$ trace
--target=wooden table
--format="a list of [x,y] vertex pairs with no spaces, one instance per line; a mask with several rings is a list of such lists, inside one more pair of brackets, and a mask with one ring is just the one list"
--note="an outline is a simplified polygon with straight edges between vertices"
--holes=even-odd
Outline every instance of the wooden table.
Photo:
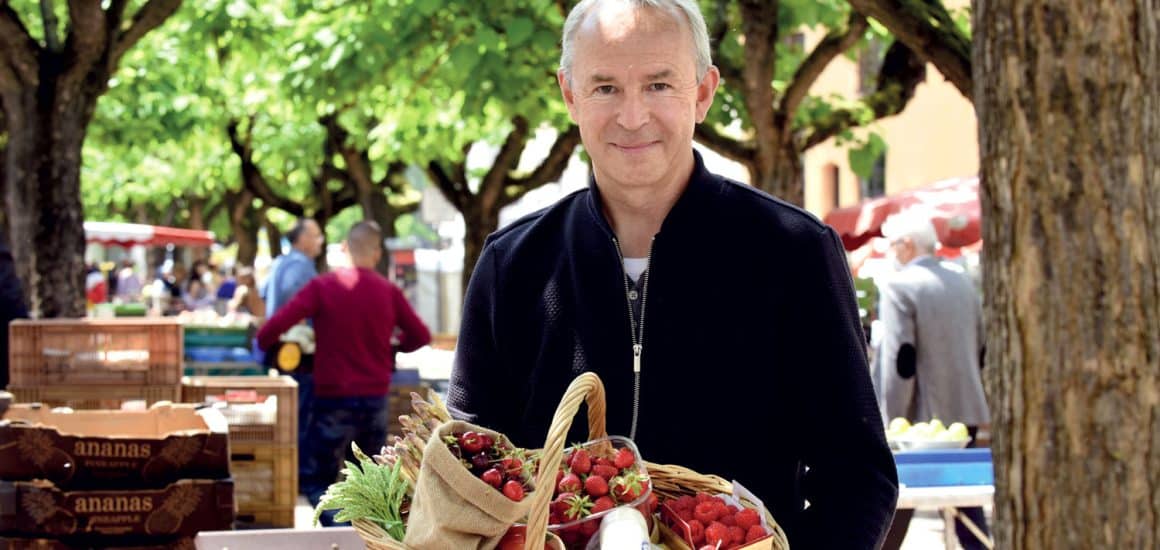
[[987,548],[993,548],[993,540],[983,535],[980,529],[968,518],[959,514],[955,508],[962,507],[986,506],[993,503],[994,485],[976,485],[970,486],[920,487],[900,487],[897,509],[938,509],[944,519],[944,541],[947,549],[954,549],[956,541],[954,523],[955,517],[959,515],[965,526],[981,540]]

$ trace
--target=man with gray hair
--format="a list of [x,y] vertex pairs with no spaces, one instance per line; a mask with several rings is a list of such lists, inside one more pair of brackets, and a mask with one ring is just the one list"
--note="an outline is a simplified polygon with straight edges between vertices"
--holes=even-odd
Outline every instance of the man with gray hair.
[[[447,402],[454,416],[504,432],[521,446],[541,447],[554,411],[569,383],[582,372],[596,372],[605,383],[607,432],[632,437],[646,460],[681,465],[736,480],[760,496],[796,548],[875,548],[884,534],[897,498],[897,477],[875,401],[850,274],[837,234],[803,210],[709,171],[693,146],[694,130],[711,106],[721,76],[711,63],[705,22],[694,0],[582,0],[565,20],[558,84],[593,166],[590,186],[489,236],[469,284]],[[717,266],[708,286],[697,253],[730,260]],[[576,421],[569,439],[585,441],[588,427]]]
[[[883,226],[883,234],[890,242],[889,256],[896,266],[896,272],[882,281],[880,289],[879,317],[883,331],[874,363],[873,377],[879,391],[884,420],[902,417],[913,423],[937,418],[944,423],[960,422],[966,425],[973,439],[980,425],[990,422],[981,380],[981,365],[984,342],[980,299],[968,277],[959,270],[951,269],[934,256],[939,241],[928,211],[913,209],[893,216]],[[900,546],[913,510],[899,510],[885,547],[889,550]],[[961,544],[968,550],[984,547],[961,521],[956,518],[956,531]],[[987,529],[981,508],[961,509],[980,529]]]

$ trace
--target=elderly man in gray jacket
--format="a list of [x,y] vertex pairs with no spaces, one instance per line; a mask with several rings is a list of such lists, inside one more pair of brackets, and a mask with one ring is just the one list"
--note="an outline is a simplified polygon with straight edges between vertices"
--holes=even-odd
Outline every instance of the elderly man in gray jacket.
[[[984,344],[980,299],[966,273],[952,268],[934,256],[937,237],[929,216],[922,212],[907,212],[890,218],[883,227],[883,235],[890,240],[890,254],[898,270],[880,285],[879,316],[883,330],[872,374],[885,420],[903,416],[913,423],[937,418],[945,423],[962,422],[974,438],[979,426],[990,422],[981,380],[982,359]],[[899,509],[884,548],[896,548],[904,536],[912,511]],[[965,549],[984,548],[961,522],[956,521],[956,534]],[[986,526],[981,507],[960,510],[985,532]]]

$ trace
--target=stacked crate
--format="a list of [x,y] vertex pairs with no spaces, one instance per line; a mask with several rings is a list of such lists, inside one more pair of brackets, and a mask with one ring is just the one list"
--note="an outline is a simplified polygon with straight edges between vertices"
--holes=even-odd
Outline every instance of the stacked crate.
[[[234,478],[238,523],[248,527],[293,527],[295,506],[298,489],[298,387],[292,377],[283,375],[275,377],[235,376],[210,376],[186,377],[183,382],[183,401],[190,403],[212,403],[224,413],[228,421],[231,450],[230,468]],[[272,397],[277,407],[270,407]]]
[[186,325],[184,332],[184,347],[185,357],[184,374],[188,376],[219,375],[265,375],[265,368],[255,361],[251,348],[251,342],[254,330],[251,326],[226,326]]
[[197,532],[230,529],[234,520],[233,489],[228,460],[229,446],[224,418],[216,411],[166,403],[144,411],[51,411],[40,404],[11,406],[0,423],[0,548],[189,548]]
[[50,406],[66,406],[76,409],[117,409],[123,401],[141,399],[150,404],[160,401],[179,401],[183,348],[183,326],[174,319],[78,319],[16,320],[9,325],[9,357],[10,379],[9,389],[20,403],[40,402]]

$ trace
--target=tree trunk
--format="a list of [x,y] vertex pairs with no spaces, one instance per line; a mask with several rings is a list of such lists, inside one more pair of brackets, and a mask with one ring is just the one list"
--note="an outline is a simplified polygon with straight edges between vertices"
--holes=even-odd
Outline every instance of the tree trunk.
[[238,192],[228,192],[227,199],[230,229],[238,245],[236,265],[241,266],[253,266],[257,255],[259,231],[265,218],[264,212],[253,209],[254,196],[252,192],[244,188]]
[[58,90],[53,75],[42,75],[40,87],[25,86],[5,92],[2,98],[8,133],[5,173],[7,208],[11,233],[12,250],[18,273],[27,291],[31,315],[41,318],[85,316],[83,209],[80,198],[80,158],[87,125],[91,118],[97,95],[78,90]]
[[1047,3],[1031,0],[975,0],[973,11],[976,110],[979,116],[985,252],[984,267],[988,345],[987,384],[993,414],[996,487],[997,547],[1014,549],[1081,548],[1151,549],[1160,547],[1160,70],[1159,2],[1155,0],[1063,0]]
[[271,261],[281,255],[281,246],[282,234],[279,228],[273,223],[263,214],[261,217],[261,222],[266,231],[267,239],[267,243],[270,250]]
[[498,228],[498,208],[493,214],[475,204],[471,207],[462,212],[465,222],[466,229],[464,239],[464,259],[463,270],[461,279],[463,292],[466,292],[471,275],[482,252],[486,237]]
[[746,164],[750,174],[752,185],[782,200],[800,206],[804,206],[804,184],[801,154],[791,145],[775,144],[771,146],[765,145],[759,147],[754,161]]

